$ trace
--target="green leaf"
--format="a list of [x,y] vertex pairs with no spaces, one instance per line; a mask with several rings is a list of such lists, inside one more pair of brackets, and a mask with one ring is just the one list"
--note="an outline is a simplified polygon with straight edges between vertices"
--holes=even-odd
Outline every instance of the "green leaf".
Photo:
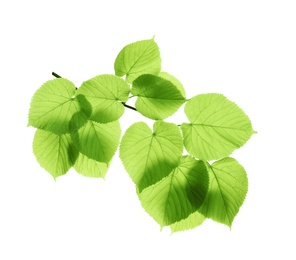
[[197,210],[202,204],[206,196],[208,189],[209,179],[206,167],[202,161],[198,161],[193,158],[188,156],[181,157],[181,159],[178,166],[172,171],[170,175],[164,178],[157,183],[143,190],[139,195],[140,200],[144,209],[161,225],[161,227],[169,225],[186,218]]
[[202,224],[206,218],[206,217],[197,211],[188,216],[188,218],[182,220],[171,225],[170,226],[172,233],[177,232],[193,229],[198,226]]
[[32,99],[29,114],[29,121],[28,125],[55,133],[56,134],[62,134],[69,133],[78,129],[86,123],[90,115],[92,110],[91,106],[85,98],[85,97],[81,95],[75,96],[76,88],[74,84],[66,79],[62,78],[58,78],[53,80],[48,81],[39,88],[35,93]]
[[78,155],[78,151],[72,142],[71,138],[69,134],[59,135],[46,131],[38,129],[35,134],[33,144],[33,151],[36,158],[41,167],[42,167],[52,175],[55,179],[60,176],[65,174],[71,167],[75,162]]
[[180,158],[181,158],[183,149],[182,138],[179,128],[173,124],[160,121],[154,123],[154,131],[152,132],[146,123],[140,122],[134,124],[128,128],[122,139],[120,147],[120,157],[125,168],[131,178],[138,186],[140,192],[145,188],[157,182],[170,173],[178,164]]
[[178,88],[171,82],[161,77],[153,75],[147,74],[139,77],[134,81],[131,92],[134,96],[138,96],[136,103],[136,107],[139,112],[145,116],[149,118],[157,120],[164,119],[174,114],[185,101],[185,99]]
[[101,123],[105,123],[109,122],[114,121],[120,118],[124,112],[124,106],[120,101],[127,102],[130,91],[129,85],[122,79],[116,76],[112,75],[101,75],[93,78],[89,80],[84,82],[81,87],[77,90],[77,94],[81,94],[85,96],[92,106],[93,109],[92,114],[90,119],[97,122]]
[[82,175],[87,177],[98,178],[104,178],[106,174],[108,169],[108,165],[106,163],[100,162],[94,160],[89,158],[81,153],[79,153],[79,155],[73,167],[74,167],[75,170]]
[[126,75],[126,81],[131,83],[139,76],[143,74],[156,74],[156,75],[160,72],[161,68],[161,60],[158,46],[155,42],[153,38],[149,40],[144,40],[133,43],[126,46],[121,50],[116,59],[114,64],[115,74],[120,77]]
[[210,218],[216,221],[228,225],[230,228],[234,218],[235,217],[244,201],[248,188],[248,181],[246,173],[243,167],[234,159],[229,157],[218,161],[209,166],[209,175],[210,179],[209,190],[207,197],[203,205],[199,211],[208,218]]
[[179,91],[180,91],[184,98],[186,98],[186,95],[185,90],[182,84],[177,78],[166,72],[160,72],[158,75],[158,76],[167,80],[171,82],[172,84],[176,86]]
[[80,152],[90,158],[99,162],[109,163],[115,153],[117,149],[119,144],[121,131],[120,126],[118,121],[111,122],[106,124],[99,123],[89,120],[85,125],[76,132],[72,133],[71,135],[74,142],[77,146]]
[[252,128],[250,120],[247,116],[237,105],[220,94],[204,94],[193,97],[185,106],[185,112],[191,123],[190,124],[184,123],[180,126],[183,133],[185,149],[193,156],[205,160],[215,160],[229,155],[236,149],[242,146],[251,136],[254,132]]

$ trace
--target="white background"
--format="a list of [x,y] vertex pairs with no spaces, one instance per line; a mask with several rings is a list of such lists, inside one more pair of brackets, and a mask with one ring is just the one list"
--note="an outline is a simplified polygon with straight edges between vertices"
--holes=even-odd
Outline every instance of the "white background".
[[[264,1],[260,0],[238,1],[107,1],[0,1],[0,56],[1,118],[0,223],[0,259],[225,259],[296,259],[295,244],[296,225],[295,202],[296,197],[295,142],[296,31],[296,1]],[[222,93],[235,102],[248,114],[258,134],[254,135],[247,144],[232,155],[246,168],[249,180],[249,190],[246,200],[234,221],[231,232],[226,226],[208,220],[197,229],[171,235],[167,228],[160,232],[158,224],[144,212],[137,198],[133,185],[116,154],[105,180],[85,178],[73,171],[55,180],[39,166],[32,153],[32,142],[35,129],[26,127],[30,99],[41,84],[50,79],[52,70],[79,86],[84,81],[98,74],[113,73],[113,64],[116,56],[123,46],[134,41],[151,38],[154,34],[160,48],[163,69],[179,78],[185,87],[188,97],[203,93],[213,92]],[[121,120],[123,131],[134,122],[144,118],[129,109]],[[168,121],[180,123],[182,110]]]

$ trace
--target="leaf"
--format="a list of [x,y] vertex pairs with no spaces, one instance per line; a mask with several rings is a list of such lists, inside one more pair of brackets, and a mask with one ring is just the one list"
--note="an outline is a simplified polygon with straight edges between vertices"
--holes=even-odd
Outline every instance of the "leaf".
[[101,75],[93,78],[89,80],[84,82],[81,87],[77,90],[77,94],[81,94],[85,96],[90,103],[93,109],[92,114],[90,119],[97,122],[102,123],[106,123],[117,120],[121,117],[124,112],[124,106],[120,101],[127,102],[130,91],[129,85],[123,80],[113,75]]
[[121,77],[126,75],[126,81],[131,83],[139,76],[143,74],[158,74],[161,69],[161,60],[158,46],[155,42],[153,38],[149,40],[144,40],[133,43],[126,46],[121,50],[117,57],[115,61],[114,67],[116,75]]
[[185,90],[182,84],[177,78],[166,72],[160,72],[158,75],[158,76],[167,80],[171,82],[172,84],[176,86],[179,91],[180,91],[184,98],[186,98],[186,95]]
[[134,124],[127,129],[122,139],[120,147],[120,157],[125,168],[134,182],[138,187],[140,192],[145,188],[157,182],[170,173],[178,164],[180,158],[181,158],[183,149],[182,138],[179,128],[173,124],[159,121],[154,123],[153,129],[154,127],[153,134],[152,132],[146,123],[140,122]]
[[172,233],[177,232],[193,229],[198,226],[202,224],[206,218],[206,217],[197,211],[188,216],[187,218],[175,223],[171,225],[170,226]]
[[145,116],[152,119],[159,120],[164,119],[174,114],[185,101],[185,99],[177,87],[171,82],[161,77],[153,75],[147,74],[146,75],[142,75],[135,80],[132,87],[131,92],[134,96],[138,96],[136,103],[136,107],[139,112]]
[[79,153],[79,155],[73,167],[74,167],[75,170],[82,175],[87,177],[98,178],[104,178],[106,174],[108,169],[108,165],[105,163],[99,162],[89,158],[81,153]]
[[144,209],[161,225],[161,227],[169,225],[186,218],[193,213],[202,205],[207,193],[209,179],[206,167],[202,161],[198,161],[193,158],[188,156],[185,156],[181,158],[178,166],[172,171],[170,175],[164,178],[157,183],[143,190],[139,195],[140,200]]
[[90,158],[99,162],[109,163],[116,151],[119,144],[121,131],[120,126],[118,121],[111,122],[106,124],[99,123],[89,120],[85,125],[76,132],[70,134],[74,142],[77,146],[80,152]]
[[203,205],[199,211],[208,218],[210,218],[216,221],[228,225],[230,228],[234,218],[235,217],[244,201],[248,188],[248,181],[246,173],[243,167],[234,159],[229,157],[218,161],[209,166],[209,174],[210,180],[209,191],[206,199]]
[[50,173],[55,179],[60,176],[64,175],[71,167],[75,162],[78,155],[78,151],[73,144],[71,138],[69,134],[61,135],[57,135],[53,133],[46,131],[38,129],[35,134],[33,142],[33,151],[36,158],[41,167]]
[[184,123],[180,126],[183,133],[185,147],[189,154],[197,158],[205,160],[212,160],[221,158],[229,155],[236,149],[242,146],[251,136],[254,132],[249,119],[245,113],[234,103],[229,100],[221,94],[204,94],[193,97],[185,106],[185,112],[191,123],[190,124]]
[[78,129],[85,124],[92,112],[91,106],[85,98],[81,95],[75,96],[76,89],[74,84],[66,79],[62,78],[58,78],[45,82],[35,93],[31,102],[29,114],[29,121],[28,125],[55,133],[56,134],[62,134],[69,133]]

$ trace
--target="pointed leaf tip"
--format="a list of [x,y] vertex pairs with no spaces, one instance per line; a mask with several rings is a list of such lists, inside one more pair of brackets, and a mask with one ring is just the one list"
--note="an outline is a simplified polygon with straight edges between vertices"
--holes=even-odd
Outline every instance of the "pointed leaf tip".
[[78,151],[74,145],[69,134],[59,135],[46,131],[38,129],[35,134],[33,142],[33,152],[40,166],[50,173],[53,177],[55,181],[57,177],[64,175],[74,164],[76,160],[78,155]]
[[153,38],[149,40],[144,40],[133,43],[126,46],[121,50],[116,58],[114,65],[115,74],[120,77],[126,75],[126,81],[131,84],[136,78],[143,74],[153,74],[157,75],[161,69],[161,60],[160,56],[159,49]]
[[187,218],[183,219],[182,220],[171,225],[170,226],[172,233],[184,231],[189,230],[201,225],[206,219],[206,217],[199,212],[197,211],[188,216]]
[[227,157],[218,161],[213,163],[210,167],[209,173],[210,181],[209,190],[206,198],[202,206],[199,211],[208,218],[210,218],[220,223],[227,225],[230,229],[233,221],[245,199],[247,193],[248,187],[248,181],[246,173],[244,169],[235,159]]
[[158,76],[163,78],[171,82],[181,93],[185,99],[187,102],[188,100],[186,99],[186,95],[184,87],[182,84],[177,78],[170,74],[166,72],[163,72],[163,71],[159,73]]

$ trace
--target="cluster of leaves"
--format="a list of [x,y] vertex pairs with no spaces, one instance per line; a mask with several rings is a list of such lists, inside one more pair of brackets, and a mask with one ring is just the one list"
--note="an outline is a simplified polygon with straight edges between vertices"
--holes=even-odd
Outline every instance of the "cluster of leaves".
[[[143,207],[161,226],[169,226],[173,232],[194,228],[208,218],[230,226],[245,198],[249,186],[245,170],[235,159],[228,157],[234,150],[242,146],[254,133],[249,118],[237,105],[220,94],[203,94],[187,99],[183,85],[173,76],[165,72],[161,72],[161,61],[159,48],[153,39],[136,42],[125,46],[118,55],[114,63],[115,75],[100,75],[86,81],[77,89],[73,83],[63,78],[57,78],[46,82],[37,90],[32,99],[29,114],[29,125],[37,128],[33,143],[33,151],[39,164],[55,178],[65,174],[72,166],[80,174],[90,177],[104,177],[116,151],[120,144],[120,157],[126,170],[136,186],[137,194]],[[155,120],[152,131],[145,122],[137,122],[130,126],[121,138],[119,119],[123,114],[126,107],[132,108],[126,104],[130,97],[136,97],[135,110],[148,118]],[[189,122],[177,125],[163,120],[175,113],[185,102],[185,113]],[[184,156],[184,146],[188,154]],[[217,160],[210,164],[211,160]]]

